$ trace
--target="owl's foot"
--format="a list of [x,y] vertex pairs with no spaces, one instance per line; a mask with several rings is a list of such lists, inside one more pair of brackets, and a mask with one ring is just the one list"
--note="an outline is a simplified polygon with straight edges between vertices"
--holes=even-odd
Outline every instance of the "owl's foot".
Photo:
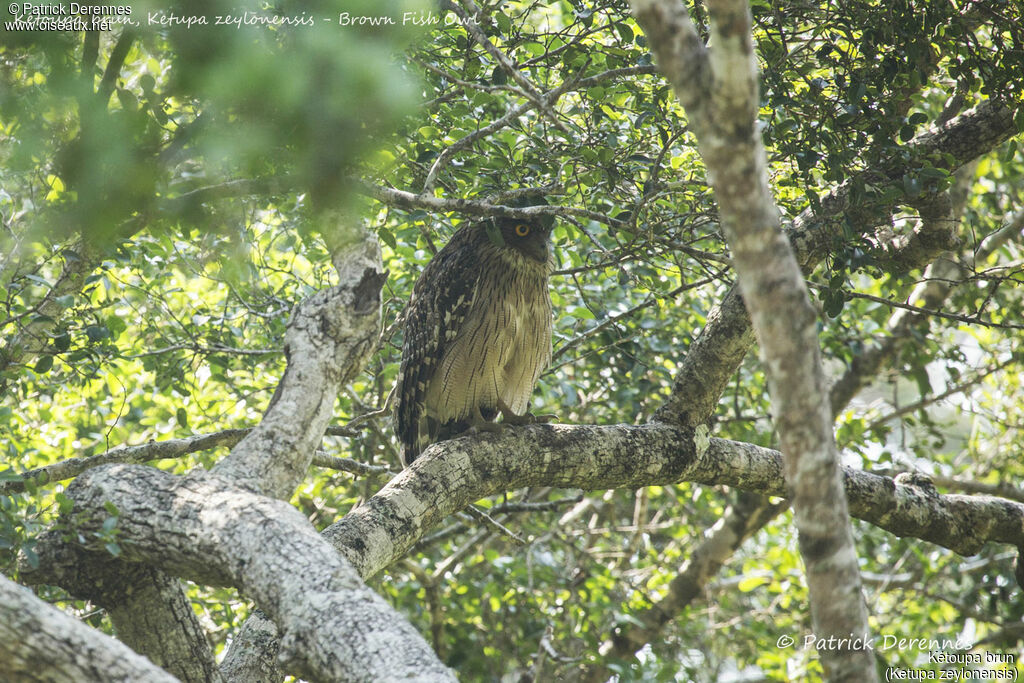
[[557,416],[549,414],[539,415],[535,415],[527,411],[522,414],[518,414],[511,410],[504,402],[499,399],[498,405],[499,411],[502,416],[502,423],[512,425],[523,425],[539,423],[545,423],[557,418]]
[[486,432],[493,433],[501,431],[502,425],[492,421],[494,417],[489,420],[483,416],[478,405],[473,415],[469,417],[467,432],[472,433]]

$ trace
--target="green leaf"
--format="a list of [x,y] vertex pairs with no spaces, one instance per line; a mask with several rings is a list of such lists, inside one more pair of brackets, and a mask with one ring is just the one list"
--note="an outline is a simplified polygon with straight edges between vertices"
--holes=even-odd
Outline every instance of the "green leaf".
[[912,198],[918,196],[922,190],[922,184],[919,178],[910,174],[903,175],[903,184],[904,192],[907,196]]
[[484,221],[484,228],[489,239],[496,247],[503,247],[505,243],[503,236],[495,221],[491,220]]
[[90,342],[95,343],[110,337],[110,332],[104,325],[90,325],[84,329]]
[[740,581],[737,585],[738,590],[743,593],[748,593],[763,585],[767,585],[770,581],[768,577],[762,576],[748,576]]
[[38,568],[40,564],[39,558],[32,545],[28,543],[25,543],[20,550],[30,567],[34,569]]
[[510,18],[504,13],[499,11],[492,15],[497,25],[500,35],[507,36],[511,31],[512,26]]
[[521,47],[535,57],[545,54],[546,50],[544,45],[535,41],[528,41],[523,43]]
[[54,337],[52,342],[55,349],[59,352],[64,352],[70,347],[71,339],[70,333],[63,332],[62,333]]
[[397,249],[398,245],[397,241],[393,232],[389,229],[382,227],[378,229],[378,235],[383,242],[392,249]]
[[54,357],[50,355],[40,356],[33,368],[36,373],[41,374],[45,374],[52,368],[54,361]]
[[67,514],[71,512],[73,508],[73,501],[61,492],[55,493],[55,499],[58,504],[58,509],[61,514]]

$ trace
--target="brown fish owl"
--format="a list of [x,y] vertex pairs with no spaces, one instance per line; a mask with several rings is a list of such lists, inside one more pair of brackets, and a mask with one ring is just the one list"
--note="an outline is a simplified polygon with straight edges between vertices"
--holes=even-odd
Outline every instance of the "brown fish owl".
[[428,444],[451,437],[471,427],[488,428],[500,413],[504,422],[520,424],[535,420],[528,410],[529,400],[537,380],[551,359],[552,311],[547,282],[554,265],[550,248],[552,221],[549,217],[527,220],[501,217],[460,228],[428,264],[414,287],[407,313],[401,366],[396,395],[395,421],[403,465],[408,466]]

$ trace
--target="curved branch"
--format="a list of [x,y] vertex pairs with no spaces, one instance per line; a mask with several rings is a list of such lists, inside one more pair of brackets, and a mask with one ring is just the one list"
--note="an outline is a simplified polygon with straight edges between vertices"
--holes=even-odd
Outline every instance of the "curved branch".
[[596,221],[603,224],[618,227],[627,227],[627,223],[597,212],[565,206],[539,206],[520,208],[461,198],[442,198],[427,194],[417,194],[392,188],[380,187],[364,181],[359,181],[358,186],[360,191],[389,206],[404,209],[424,209],[433,211],[456,212],[468,215],[488,217],[496,215],[524,218],[531,218],[539,216],[551,216],[574,217]]
[[173,683],[177,679],[115,639],[92,628],[35,597],[32,592],[0,575],[0,658],[4,663],[4,674],[23,681],[62,680],[72,681],[97,680],[97,672],[102,672],[102,680],[113,682]]
[[[75,505],[67,515],[90,550],[102,552],[103,542],[99,537],[113,505],[117,512],[118,541],[126,561],[141,562],[204,584],[236,586],[268,613],[283,634],[279,658],[294,675],[320,680],[454,680],[415,629],[360,580],[359,576],[316,532],[300,512],[287,503],[253,494],[210,472],[177,477],[146,466],[110,465],[88,471],[72,483],[67,493]],[[56,562],[22,572],[33,581],[60,581],[62,573],[78,571]],[[64,543],[61,532],[51,531],[40,538],[41,553]]]

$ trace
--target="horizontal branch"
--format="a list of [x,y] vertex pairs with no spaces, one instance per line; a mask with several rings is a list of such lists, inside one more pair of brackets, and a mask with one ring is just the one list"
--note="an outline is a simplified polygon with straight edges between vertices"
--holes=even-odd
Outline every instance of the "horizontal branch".
[[97,455],[73,458],[17,474],[21,478],[0,482],[0,494],[8,494],[24,491],[28,483],[39,485],[73,478],[88,470],[102,465],[118,463],[127,464],[141,464],[155,460],[177,458],[192,453],[220,447],[233,447],[252,430],[243,428],[225,430],[213,433],[163,441],[151,441],[144,444],[115,448]]
[[488,217],[499,215],[522,218],[534,218],[545,215],[552,216],[573,217],[596,221],[600,223],[618,227],[627,227],[626,223],[601,213],[573,207],[559,206],[537,206],[522,208],[459,198],[443,198],[428,194],[418,194],[393,188],[382,187],[363,181],[357,181],[357,190],[387,205],[406,210],[421,209],[434,211],[453,212],[477,216]]
[[[90,469],[107,464],[142,464],[163,459],[175,459],[193,453],[221,447],[233,447],[251,432],[253,428],[238,428],[162,441],[150,441],[144,444],[118,447],[97,455],[72,458],[54,464],[17,473],[10,470],[0,473],[7,480],[0,480],[0,495],[23,492],[29,484],[37,486],[71,479]],[[314,452],[311,464],[321,467],[345,471],[357,475],[365,476],[392,473],[391,469],[385,466],[374,466],[348,458],[340,458]],[[328,427],[324,433],[331,436],[353,437],[359,434],[358,430],[346,425]],[[358,416],[348,423],[354,425],[364,421],[366,416]]]
[[[709,485],[727,485],[765,495],[786,497],[780,452],[725,439],[710,439],[705,450],[699,453],[690,430],[658,424],[640,426],[535,425],[457,439],[437,444],[375,495],[323,532],[328,541],[347,557],[363,578],[371,577],[405,555],[418,540],[445,517],[488,495],[525,486],[550,486],[587,489],[632,488],[689,481]],[[964,555],[976,554],[987,541],[1024,546],[1024,505],[988,496],[941,495],[919,482],[906,482],[843,467],[843,476],[852,515],[897,535],[930,541]]]
[[[1024,330],[1024,325],[1011,323],[997,323],[981,319],[979,315],[966,315],[951,313],[935,309],[932,309],[869,294],[860,292],[849,292],[847,296],[880,304],[890,308],[901,309],[925,317],[940,318],[946,320],[995,329],[1012,330]],[[827,287],[811,283],[811,287],[818,289],[827,289]]]

